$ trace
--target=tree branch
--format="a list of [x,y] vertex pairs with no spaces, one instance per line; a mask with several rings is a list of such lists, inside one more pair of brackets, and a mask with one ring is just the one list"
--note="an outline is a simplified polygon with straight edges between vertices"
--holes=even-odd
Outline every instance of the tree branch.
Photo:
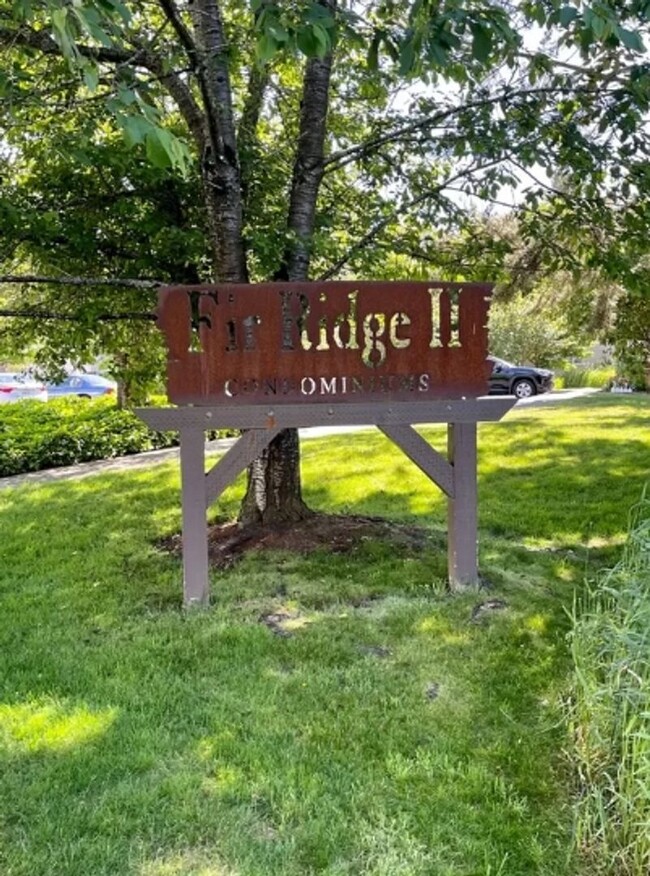
[[254,63],[250,70],[246,96],[239,123],[237,134],[237,139],[240,162],[242,193],[245,212],[255,158],[257,141],[257,129],[263,104],[265,91],[269,82],[268,66],[260,67]]
[[[205,141],[205,131],[204,116],[191,91],[176,72],[169,69],[160,57],[143,46],[135,46],[132,51],[116,47],[96,47],[77,43],[74,48],[81,56],[93,59],[99,63],[111,64],[118,67],[139,66],[149,71],[164,85],[176,103],[199,149],[203,148]],[[45,55],[63,57],[63,53],[54,39],[44,30],[37,30],[24,26],[14,29],[0,26],[0,46],[10,47],[15,45],[36,50]]]
[[[308,278],[311,240],[313,234],[317,200],[324,169],[324,154],[331,73],[333,56],[331,51],[322,58],[312,57],[306,62],[300,117],[298,142],[292,178],[289,210],[287,224],[291,237],[281,265],[276,275],[276,279],[301,280]],[[336,14],[337,0],[319,0],[320,4]]]
[[412,134],[433,128],[452,117],[461,113],[499,104],[511,103],[520,98],[547,95],[571,93],[591,94],[603,93],[603,89],[580,88],[568,87],[564,88],[552,87],[521,89],[514,91],[507,89],[498,94],[450,107],[387,132],[370,138],[364,142],[332,154],[322,161],[325,172],[329,172],[361,158],[374,154],[384,145],[399,141]]
[[175,0],[158,0],[159,4],[163,10],[167,19],[173,28],[186,52],[194,70],[197,71],[199,66],[199,60],[197,54],[197,48],[191,33],[183,21]]
[[[22,24],[19,28],[10,28],[0,25],[0,45],[9,48],[16,45],[37,50],[43,54],[63,57],[63,52],[55,40],[44,30],[35,30]],[[75,49],[84,57],[90,58],[102,63],[122,65],[128,65],[134,63],[140,54],[138,50],[132,52],[115,47],[98,47],[81,44],[75,44]]]
[[215,254],[215,268],[219,279],[232,282],[247,282],[248,276],[242,231],[243,225],[243,208],[231,86],[225,33],[219,1],[215,0],[194,0],[190,9],[196,38],[195,42],[198,60],[197,75],[202,96],[209,139],[201,157],[203,182],[206,192],[206,204]]
[[126,288],[146,290],[155,290],[164,285],[166,281],[158,280],[152,280],[111,278],[61,277],[50,277],[35,275],[23,275],[8,274],[0,276],[0,284],[40,284],[63,285],[79,287],[87,287],[98,286],[118,288]]
[[330,279],[355,255],[367,247],[383,230],[400,216],[422,203],[437,196],[446,189],[455,181],[478,171],[486,170],[501,163],[501,159],[486,164],[468,168],[456,174],[437,186],[428,190],[400,206],[388,216],[377,222],[354,244],[344,254],[339,260],[319,277],[319,281]]
[[[14,310],[8,309],[0,309],[0,318],[22,318],[57,321],[78,322],[87,321],[80,317],[68,314],[64,314],[48,311],[43,311],[23,309]],[[143,312],[125,312],[113,314],[103,313],[92,317],[93,321],[111,321],[135,320],[155,322],[157,319],[157,315],[153,313]]]

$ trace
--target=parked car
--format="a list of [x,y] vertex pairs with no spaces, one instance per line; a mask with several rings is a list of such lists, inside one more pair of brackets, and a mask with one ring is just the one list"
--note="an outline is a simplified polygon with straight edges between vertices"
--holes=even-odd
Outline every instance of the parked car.
[[487,360],[492,363],[492,371],[489,380],[489,394],[511,394],[522,400],[529,397],[552,390],[554,373],[549,370],[526,366],[519,366],[490,355]]
[[42,401],[47,401],[48,395],[45,385],[27,374],[18,372],[0,372],[0,404],[4,404],[16,402],[24,399],[28,399]]
[[65,379],[57,383],[47,385],[48,397],[52,399],[68,396],[76,396],[89,399],[116,393],[116,382],[95,374],[74,373],[68,375]]

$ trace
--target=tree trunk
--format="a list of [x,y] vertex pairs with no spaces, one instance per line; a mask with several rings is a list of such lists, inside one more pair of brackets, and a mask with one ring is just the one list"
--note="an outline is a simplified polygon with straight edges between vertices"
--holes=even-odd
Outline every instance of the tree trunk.
[[[330,52],[323,59],[311,58],[306,62],[301,108],[299,135],[293,171],[290,202],[287,224],[290,242],[275,279],[302,280],[308,279],[311,239],[313,233],[317,199],[324,168],[324,152],[332,59]],[[312,513],[303,501],[301,491],[299,437],[296,429],[283,430],[271,443],[263,455],[249,468],[247,490],[240,511],[239,520],[242,525],[271,525],[301,520]],[[336,0],[321,0],[322,5],[332,10],[336,9]]]
[[247,489],[239,512],[239,523],[244,526],[275,526],[303,519],[311,513],[303,501],[301,493],[299,443],[298,431],[293,428],[281,432],[258,459],[249,467]]
[[[242,180],[239,156],[250,144],[259,114],[266,78],[253,71],[238,143],[235,125],[228,65],[228,53],[219,0],[194,0],[190,7],[194,36],[193,42],[179,21],[173,4],[164,4],[172,21],[183,38],[196,69],[206,121],[202,129],[195,125],[193,131],[202,154],[201,167],[208,226],[213,245],[216,280],[230,282],[248,282],[248,277],[243,229],[247,176]],[[299,135],[293,172],[287,226],[291,243],[283,256],[277,279],[307,279],[317,197],[323,173],[323,160],[332,58],[331,54],[322,59],[312,58],[306,62],[301,110]],[[289,430],[280,434],[249,470],[247,490],[240,509],[239,520],[242,525],[269,525],[301,519],[310,513],[301,496],[299,441],[297,430]],[[323,6],[335,11],[337,0],[320,0]],[[245,171],[250,154],[244,154]]]

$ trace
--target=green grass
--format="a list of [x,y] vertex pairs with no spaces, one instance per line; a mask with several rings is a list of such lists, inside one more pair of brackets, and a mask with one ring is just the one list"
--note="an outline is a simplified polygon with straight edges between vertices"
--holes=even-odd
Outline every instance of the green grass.
[[[480,427],[481,567],[493,590],[451,598],[443,592],[445,506],[438,492],[385,438],[372,432],[304,443],[303,478],[307,502],[321,510],[385,515],[427,528],[428,545],[416,552],[365,541],[352,555],[251,555],[233,569],[213,575],[213,606],[189,615],[181,611],[180,563],[156,548],[156,541],[179,527],[178,473],[175,466],[0,492],[0,872],[5,876],[296,876],[571,876],[582,866],[571,853],[573,828],[571,767],[563,753],[570,742],[562,710],[572,670],[567,638],[572,590],[589,569],[615,558],[625,538],[626,512],[638,496],[650,466],[650,402],[645,397],[602,396],[565,405],[516,411],[504,423]],[[292,636],[278,637],[259,618],[274,610],[293,615]],[[217,520],[234,514],[240,490],[235,486],[212,511]],[[500,598],[507,606],[471,617],[477,602]],[[425,431],[434,444],[443,445],[444,432],[435,427]]]
[[592,873],[633,876],[646,876],[650,871],[650,498],[645,491],[631,518],[629,536],[622,558],[612,570],[602,574],[591,584],[575,607],[571,642],[575,666],[575,678],[571,716],[575,746],[575,757],[580,786],[577,826],[578,844],[590,861]]

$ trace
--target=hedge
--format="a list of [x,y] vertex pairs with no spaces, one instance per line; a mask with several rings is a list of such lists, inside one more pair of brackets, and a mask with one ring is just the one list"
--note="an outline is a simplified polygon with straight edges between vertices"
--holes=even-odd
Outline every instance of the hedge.
[[178,444],[178,436],[176,432],[160,433],[152,431],[130,411],[116,409],[114,399],[85,400],[74,397],[47,402],[25,401],[0,406],[0,476],[7,476],[88,461],[111,458],[171,446]]

